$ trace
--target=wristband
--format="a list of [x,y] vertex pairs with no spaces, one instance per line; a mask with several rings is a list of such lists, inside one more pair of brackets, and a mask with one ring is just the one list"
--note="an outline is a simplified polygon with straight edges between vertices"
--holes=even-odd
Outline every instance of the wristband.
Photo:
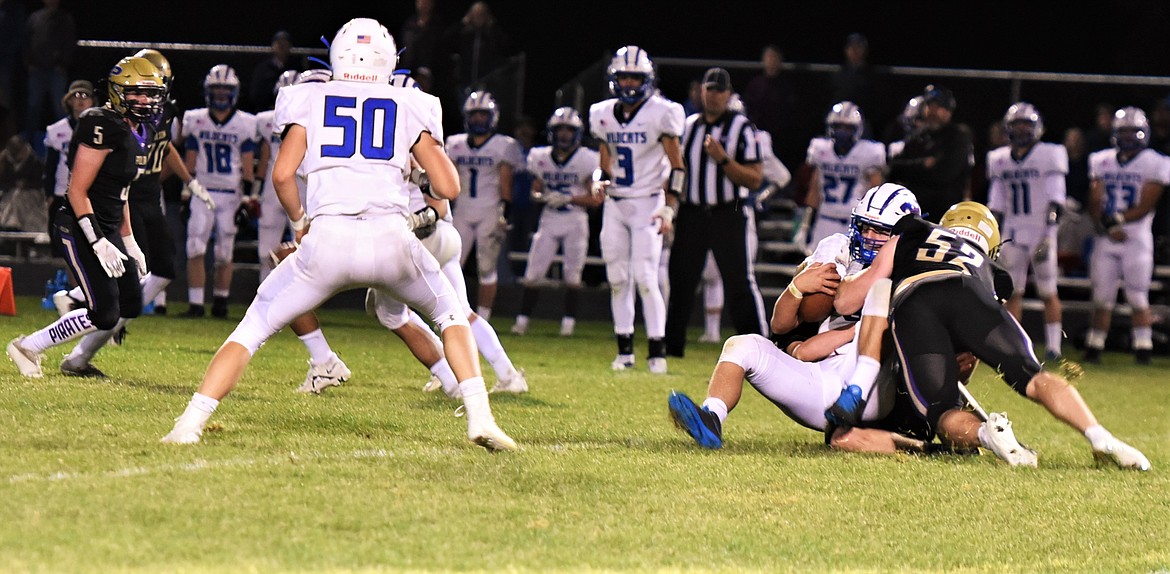
[[800,300],[804,297],[804,294],[796,287],[794,282],[790,282],[786,289],[795,299]]
[[504,200],[500,200],[501,209],[501,213],[504,219],[510,221],[511,211],[511,202]]
[[294,220],[290,220],[290,224],[293,231],[298,232],[303,231],[307,224],[308,220],[307,213],[303,213],[300,219]]
[[686,182],[686,171],[681,168],[673,168],[670,173],[668,187],[668,191],[676,196],[681,196],[685,190]]
[[94,214],[90,213],[81,216],[77,218],[78,223],[86,239],[91,245],[104,238]]
[[716,164],[721,167],[726,165],[729,163],[730,159],[729,157],[726,157],[722,159],[717,161]]
[[243,195],[248,196],[252,196],[253,182],[254,181],[242,180],[242,189]]

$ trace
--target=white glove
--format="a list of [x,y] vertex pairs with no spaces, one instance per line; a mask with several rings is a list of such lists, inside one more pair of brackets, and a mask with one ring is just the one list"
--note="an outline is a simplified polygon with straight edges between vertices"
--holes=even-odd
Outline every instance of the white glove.
[[592,175],[590,185],[590,190],[593,195],[597,195],[605,193],[612,184],[611,180],[606,178],[605,172],[600,169],[595,169]]
[[91,245],[103,268],[109,277],[114,278],[120,277],[124,273],[125,269],[124,262],[128,257],[104,237]]
[[675,216],[675,212],[674,208],[668,205],[662,205],[653,212],[652,218],[659,218],[671,223],[673,223]]
[[552,208],[559,208],[570,204],[572,200],[572,196],[565,193],[552,192],[543,194],[544,200],[547,205]]
[[408,230],[415,231],[436,225],[438,217],[437,211],[429,205],[421,209],[408,215],[407,216]]
[[185,195],[192,195],[204,202],[209,210],[214,210],[216,205],[209,193],[196,179],[192,179],[184,186],[183,193]]
[[145,277],[148,272],[146,259],[144,254],[137,243],[133,235],[123,236],[123,241],[126,248],[126,254],[135,261],[139,278]]

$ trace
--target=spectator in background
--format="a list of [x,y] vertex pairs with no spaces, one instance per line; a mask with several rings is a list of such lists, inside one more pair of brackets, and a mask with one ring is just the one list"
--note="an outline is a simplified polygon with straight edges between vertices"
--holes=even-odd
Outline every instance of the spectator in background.
[[0,0],[0,139],[6,139],[12,132],[10,111],[16,102],[14,91],[14,73],[19,59],[24,26],[27,16],[23,3],[18,0]]
[[[1149,147],[1164,155],[1170,155],[1170,98],[1159,98],[1152,107],[1149,118],[1150,126],[1150,140]],[[1170,194],[1163,193],[1156,207],[1152,226],[1155,243],[1155,264],[1165,264],[1170,256]]]
[[[66,111],[59,107],[60,99],[67,91],[67,74],[72,61],[77,40],[76,27],[72,14],[60,9],[60,0],[43,0],[44,7],[30,15],[25,25],[24,59],[28,74],[27,108],[25,122],[26,141],[41,142],[43,138],[43,127],[63,116]],[[50,103],[48,122],[44,116],[46,100]]]
[[449,51],[454,71],[455,88],[458,95],[462,97],[468,87],[473,85],[483,77],[500,65],[510,52],[511,46],[510,38],[497,23],[487,2],[479,1],[472,4],[462,19],[447,30],[444,41]]
[[797,140],[787,137],[786,130],[790,122],[789,118],[794,100],[794,96],[786,78],[782,76],[783,54],[777,45],[766,45],[763,50],[761,57],[763,72],[749,82],[742,97],[746,113],[756,127],[769,133],[773,138],[773,151],[785,165],[797,165],[801,164],[800,150],[796,150],[796,157],[786,151],[780,142],[786,139]]
[[[869,55],[867,38],[863,34],[854,33],[847,36],[844,48],[845,60],[840,69],[832,75],[833,102],[851,101],[868,114],[873,114],[878,110],[875,94],[876,79],[873,69],[868,62]],[[860,138],[876,139],[867,114]]]
[[[78,118],[82,112],[94,105],[92,83],[86,80],[75,80],[70,85],[68,91],[62,101],[63,107],[69,111],[69,115],[48,126],[44,140],[46,156],[42,179],[43,189],[48,199],[48,219],[51,223],[55,214],[67,201],[66,192],[69,179],[69,168],[66,162],[69,148]],[[55,255],[64,257],[64,253],[55,242],[52,246]],[[49,236],[55,235],[55,226],[49,225]]]
[[986,145],[980,147],[975,156],[975,163],[971,172],[970,199],[982,203],[987,204],[989,185],[986,160],[988,152],[1001,147],[1008,146],[1010,142],[1002,120],[997,119],[988,124]]
[[1069,164],[1069,171],[1066,177],[1066,189],[1068,197],[1076,200],[1078,205],[1083,206],[1088,199],[1090,183],[1088,163],[1088,153],[1086,137],[1084,132],[1081,128],[1073,127],[1065,131],[1063,143],[1068,154]]
[[0,191],[7,192],[19,189],[39,188],[42,172],[41,164],[33,152],[32,147],[17,133],[11,136],[7,141],[5,148],[0,153]]
[[966,125],[953,123],[952,118],[956,103],[953,93],[943,86],[928,85],[923,94],[923,113],[924,129],[907,140],[902,153],[887,162],[890,168],[888,179],[913,190],[919,202],[924,219],[935,221],[953,205],[962,201],[969,196],[970,174],[974,161],[974,154],[971,131]]
[[435,95],[435,78],[430,67],[420,67],[413,71],[411,75],[415,80],[418,85],[419,89],[429,94]]
[[281,30],[275,33],[271,41],[271,54],[254,68],[250,79],[249,92],[249,110],[258,111],[272,109],[275,104],[275,95],[273,88],[277,80],[285,71],[292,70],[298,71],[302,69],[299,62],[291,54],[291,36],[287,31]]
[[1101,102],[1096,105],[1094,111],[1094,126],[1087,134],[1087,143],[1089,153],[1112,147],[1112,129],[1113,113],[1117,110],[1112,104],[1105,102]]
[[1085,258],[1086,246],[1096,234],[1094,224],[1084,208],[1089,196],[1090,183],[1087,146],[1084,131],[1076,126],[1065,131],[1063,141],[1068,157],[1068,173],[1065,178],[1068,209],[1059,224],[1058,235],[1058,262],[1064,275],[1083,277],[1088,273]]
[[701,82],[697,79],[692,79],[689,84],[688,89],[688,97],[683,103],[682,101],[684,114],[688,117],[692,115],[703,111],[701,96]]
[[415,0],[415,13],[406,19],[397,38],[401,52],[398,68],[412,70],[412,76],[418,81],[418,71],[423,68],[432,68],[437,65],[444,31],[444,23],[440,15],[435,13],[435,0]]

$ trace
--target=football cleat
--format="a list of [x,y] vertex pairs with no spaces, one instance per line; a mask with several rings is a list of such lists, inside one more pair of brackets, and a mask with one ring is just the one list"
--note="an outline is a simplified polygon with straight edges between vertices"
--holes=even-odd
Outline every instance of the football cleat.
[[651,374],[666,374],[668,369],[667,360],[663,357],[652,357],[648,359],[648,368]]
[[304,383],[298,388],[296,392],[305,393],[320,394],[323,390],[331,386],[338,386],[349,379],[352,373],[336,354],[332,353],[327,361],[319,365],[310,364]]
[[1102,450],[1094,450],[1094,456],[1098,461],[1111,462],[1123,469],[1147,471],[1152,467],[1149,460],[1137,449],[1113,437],[1112,437]]
[[1137,349],[1134,351],[1135,355],[1135,360],[1136,364],[1141,365],[1150,365],[1152,361],[1152,349]]
[[860,387],[856,385],[848,385],[841,393],[837,400],[824,413],[825,418],[836,426],[843,427],[855,427],[860,423],[861,415],[864,410],[866,402],[863,398]]
[[52,301],[59,315],[62,316],[83,306],[83,303],[73,298],[69,295],[67,290],[59,290],[52,295]]
[[191,304],[188,308],[184,315],[185,317],[194,318],[201,318],[205,316],[206,312],[204,306],[200,304]]
[[1098,365],[1101,364],[1101,356],[1102,350],[1090,347],[1085,347],[1082,358],[1083,363]]
[[697,339],[699,343],[720,343],[721,339],[719,334],[705,333]]
[[17,337],[8,343],[6,350],[8,356],[16,365],[23,376],[30,378],[41,378],[43,374],[41,367],[41,362],[43,354],[30,352],[23,348],[22,343],[24,339],[24,334]]
[[573,336],[575,329],[575,319],[571,317],[564,317],[562,320],[559,336],[564,337],[569,337]]
[[988,420],[983,423],[983,431],[982,436],[986,441],[986,446],[999,457],[1007,462],[1012,466],[1024,466],[1037,467],[1037,454],[1033,451],[1022,446],[1015,437],[1011,422],[1007,418],[1006,413],[989,413]]
[[468,421],[468,437],[469,441],[492,452],[499,451],[515,451],[519,448],[513,439],[503,432],[492,418],[488,419],[476,422]]
[[228,314],[228,299],[225,297],[215,297],[213,303],[211,314],[215,317],[220,318],[227,318]]
[[67,376],[90,378],[106,379],[109,377],[90,362],[79,364],[66,357],[62,362],[60,366],[61,373]]
[[511,328],[511,333],[517,335],[524,336],[527,332],[528,326],[527,322],[523,322],[517,321]]
[[619,354],[611,364],[611,369],[615,371],[621,371],[631,369],[635,366],[635,360],[633,355],[625,355]]
[[722,447],[721,424],[718,417],[705,408],[699,408],[687,395],[672,390],[668,402],[668,406],[671,418],[676,426],[691,436],[700,447],[711,449],[718,449]]
[[528,387],[523,370],[517,370],[511,378],[507,379],[499,379],[490,391],[493,393],[511,393],[520,394],[528,392]]
[[438,391],[438,390],[442,389],[442,385],[441,381],[438,376],[432,374],[432,375],[428,381],[424,386],[422,390],[429,393]]
[[180,425],[177,418],[175,427],[159,441],[162,443],[173,444],[192,444],[199,443],[202,435],[203,429],[198,427],[189,427],[185,425]]

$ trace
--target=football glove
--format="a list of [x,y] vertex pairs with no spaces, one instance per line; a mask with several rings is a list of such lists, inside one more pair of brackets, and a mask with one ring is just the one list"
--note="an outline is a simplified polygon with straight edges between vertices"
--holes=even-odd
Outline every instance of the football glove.
[[133,235],[123,236],[123,240],[126,250],[126,254],[135,261],[136,266],[139,279],[145,277],[148,272],[146,258],[140,247],[137,243]]
[[110,278],[117,278],[124,274],[125,269],[124,262],[128,257],[122,252],[106,238],[102,237],[91,246],[100,262],[103,269]]
[[570,204],[572,201],[572,196],[565,193],[551,192],[553,193],[544,193],[543,196],[545,203],[550,207],[555,209],[563,207]]
[[408,177],[409,181],[418,187],[423,194],[434,199],[440,200],[445,199],[434,194],[430,184],[429,177],[424,169],[418,168],[417,167],[412,169]]
[[408,224],[408,229],[414,232],[415,236],[420,240],[430,236],[435,231],[438,218],[438,213],[432,206],[427,206],[407,216]]
[[1109,214],[1103,215],[1100,224],[1107,234],[1117,229],[1120,229],[1126,222],[1123,213],[1113,213]]
[[198,198],[206,205],[209,210],[215,210],[215,202],[208,192],[197,179],[191,179],[184,187],[182,193],[182,197],[184,201],[188,200],[191,196]]

